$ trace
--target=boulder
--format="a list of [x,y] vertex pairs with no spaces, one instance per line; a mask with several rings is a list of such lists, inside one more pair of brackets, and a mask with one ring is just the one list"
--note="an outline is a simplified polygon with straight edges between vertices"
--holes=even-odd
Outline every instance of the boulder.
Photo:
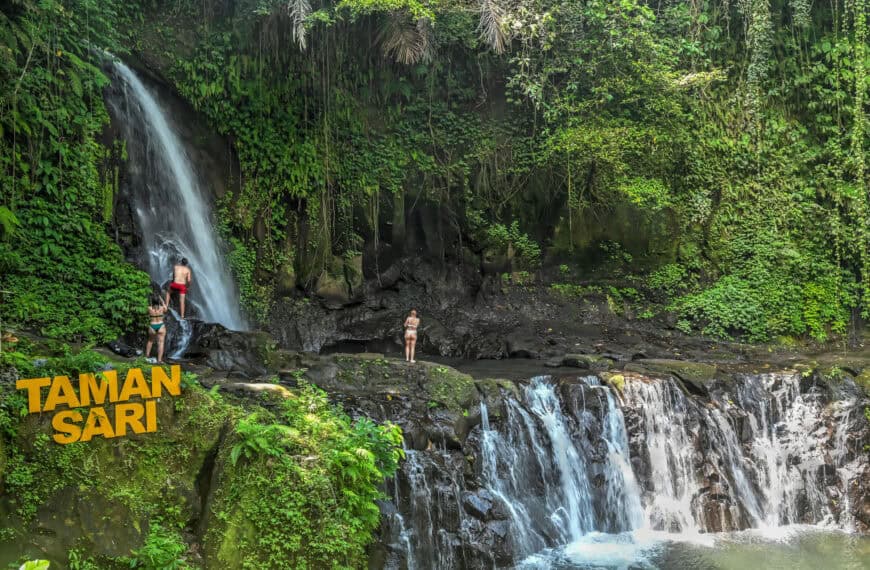
[[206,365],[216,370],[224,371],[234,375],[249,378],[265,375],[274,364],[276,343],[268,333],[255,331],[233,331],[215,323],[200,323],[194,325],[191,342],[186,352],[186,356],[204,361]]
[[613,360],[603,356],[583,354],[566,354],[562,359],[562,366],[577,368],[586,370],[601,371],[609,369],[613,365]]
[[716,366],[708,363],[661,359],[644,359],[629,363],[625,367],[625,371],[637,372],[643,374],[650,372],[675,376],[683,382],[689,392],[705,396],[709,395],[709,385],[717,378],[718,370]]
[[507,335],[505,342],[505,350],[509,357],[514,358],[529,358],[534,359],[539,358],[541,351],[541,346],[539,341],[533,331],[523,328],[519,328]]
[[333,275],[325,269],[319,277],[314,288],[314,294],[323,299],[327,304],[332,305],[336,308],[349,303],[351,299],[351,292],[347,282],[343,275]]
[[490,492],[485,489],[481,489],[475,492],[464,492],[462,499],[462,504],[466,513],[481,520],[486,521],[490,519],[490,514],[493,508],[493,504],[494,498]]

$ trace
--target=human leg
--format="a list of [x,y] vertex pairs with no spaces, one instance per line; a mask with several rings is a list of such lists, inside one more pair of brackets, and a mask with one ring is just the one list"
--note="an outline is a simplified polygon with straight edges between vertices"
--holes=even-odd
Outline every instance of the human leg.
[[157,334],[158,347],[157,352],[157,359],[158,363],[163,363],[164,348],[167,329],[165,325],[164,325]]
[[182,293],[179,295],[180,301],[180,318],[183,319],[185,318],[185,306],[186,294]]
[[148,339],[146,344],[145,355],[146,358],[149,358],[155,334],[152,328],[149,325],[148,330]]
[[413,336],[410,340],[410,361],[411,363],[415,363],[415,356],[416,336]]

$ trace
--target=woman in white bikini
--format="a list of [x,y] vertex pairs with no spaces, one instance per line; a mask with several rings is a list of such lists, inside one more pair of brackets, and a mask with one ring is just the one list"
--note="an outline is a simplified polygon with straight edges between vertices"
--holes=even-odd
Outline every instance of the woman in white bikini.
[[415,347],[417,339],[417,330],[421,321],[417,316],[417,311],[412,309],[409,314],[404,323],[405,337],[405,350],[406,362],[415,363],[414,357],[415,355]]

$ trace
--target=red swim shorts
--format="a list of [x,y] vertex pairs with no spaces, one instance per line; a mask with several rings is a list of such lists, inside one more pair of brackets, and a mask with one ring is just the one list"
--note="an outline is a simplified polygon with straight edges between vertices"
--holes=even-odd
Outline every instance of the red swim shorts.
[[184,296],[187,292],[187,286],[183,284],[172,282],[170,285],[170,289],[177,291]]

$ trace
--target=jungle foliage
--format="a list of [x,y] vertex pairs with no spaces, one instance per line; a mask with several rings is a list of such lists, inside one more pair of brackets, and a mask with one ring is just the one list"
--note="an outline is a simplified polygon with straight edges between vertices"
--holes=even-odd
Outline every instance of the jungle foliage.
[[[243,189],[225,207],[226,230],[257,252],[258,271],[242,270],[250,299],[263,299],[279,268],[290,263],[303,286],[309,286],[340,256],[401,238],[408,203],[424,200],[448,206],[450,222],[474,250],[511,247],[520,265],[532,270],[541,260],[579,263],[583,252],[609,241],[607,225],[616,210],[630,211],[629,241],[638,271],[652,271],[644,289],[680,315],[685,329],[758,341],[777,335],[809,335],[820,340],[845,332],[855,308],[866,312],[870,299],[868,245],[866,1],[813,4],[798,1],[678,2],[525,0],[432,2],[347,0],[319,3],[249,0],[232,3],[212,2],[153,2],[139,47],[162,61],[182,94],[235,142],[244,175]],[[657,289],[658,265],[682,277],[665,291]],[[194,24],[195,34],[179,35],[179,23]]]
[[[241,189],[221,204],[221,224],[245,304],[257,319],[266,320],[279,278],[310,291],[325,274],[342,274],[359,255],[371,260],[385,243],[400,252],[409,214],[433,203],[455,242],[442,255],[464,260],[463,247],[478,255],[507,249],[520,269],[533,270],[540,264],[586,264],[602,244],[619,243],[633,258],[631,272],[649,280],[643,290],[679,314],[684,329],[762,341],[777,335],[809,335],[820,340],[845,332],[852,317],[870,308],[867,158],[867,0],[815,3],[798,0],[681,1],[599,0],[317,0],[142,0],[135,2],[80,0],[10,0],[1,3],[0,106],[2,199],[0,203],[0,285],[14,294],[3,306],[4,317],[54,336],[107,338],[132,323],[148,280],[127,265],[106,235],[114,177],[104,168],[107,149],[97,142],[107,116],[99,93],[105,83],[93,45],[124,55],[131,48],[161,73],[232,142],[241,166]],[[664,291],[656,287],[660,267],[684,277]]]
[[108,81],[99,68],[94,48],[120,49],[127,2],[95,0],[14,0],[0,3],[0,189],[0,289],[10,291],[1,298],[0,311],[5,322],[36,328],[46,336],[78,341],[103,341],[113,339],[147,314],[145,308],[149,280],[145,274],[124,263],[121,251],[108,234],[114,195],[113,179],[103,166],[109,152],[99,141],[108,117],[101,94]]
[[[180,397],[162,399],[159,404],[160,430],[152,434],[58,445],[51,441],[51,414],[27,414],[27,398],[9,382],[0,384],[0,485],[7,508],[0,516],[0,541],[13,543],[20,555],[35,554],[31,539],[45,512],[64,511],[69,494],[99,506],[100,518],[109,523],[98,534],[90,527],[73,527],[77,546],[68,553],[71,570],[137,568],[157,570],[196,568],[204,553],[213,568],[363,568],[366,548],[381,520],[377,503],[385,477],[392,477],[403,454],[401,429],[392,424],[376,424],[365,418],[353,420],[327,400],[325,392],[304,383],[285,399],[240,400],[204,389],[192,374],[184,374]],[[4,352],[0,360],[0,375],[16,378],[67,375],[113,367],[123,375],[128,367],[144,367],[144,361],[116,363],[93,351],[74,352],[65,346],[55,357],[35,358],[46,350],[22,338],[16,352]],[[213,479],[207,488],[214,494],[207,510],[195,515],[189,498],[196,495],[204,471]],[[194,557],[189,549],[190,534],[202,531],[202,552]],[[102,542],[113,542],[113,549],[129,549],[128,555],[107,557]],[[68,525],[85,524],[69,518]]]

